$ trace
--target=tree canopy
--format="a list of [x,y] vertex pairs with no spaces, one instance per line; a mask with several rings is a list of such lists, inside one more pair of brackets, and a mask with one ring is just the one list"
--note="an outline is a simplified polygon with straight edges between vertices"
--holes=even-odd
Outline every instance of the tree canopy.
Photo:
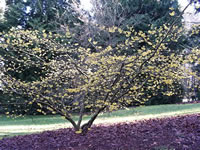
[[[184,28],[179,25],[180,19],[185,10],[189,5],[180,13],[176,13],[174,8],[169,7],[170,11],[166,15],[175,19],[168,21],[171,23],[165,23],[156,27],[149,27],[143,31],[133,26],[126,26],[125,30],[122,27],[114,25],[110,26],[105,26],[94,24],[97,29],[112,36],[118,35],[122,36],[126,39],[117,41],[115,44],[107,44],[99,42],[96,38],[92,36],[87,39],[88,44],[83,45],[76,39],[75,34],[71,33],[69,26],[65,26],[66,34],[55,33],[47,30],[21,29],[12,29],[7,32],[0,32],[0,47],[1,51],[0,60],[5,63],[1,66],[2,75],[0,79],[4,93],[9,94],[14,94],[25,99],[24,105],[31,105],[34,103],[38,105],[37,111],[46,115],[45,109],[53,113],[58,113],[67,119],[73,126],[77,133],[87,133],[94,121],[101,112],[108,110],[113,111],[131,104],[136,103],[143,104],[151,98],[161,92],[164,95],[176,95],[178,91],[176,85],[180,84],[182,79],[187,78],[185,74],[196,75],[196,73],[185,69],[184,65],[188,63],[200,63],[199,54],[199,47],[195,47],[191,52],[185,55],[178,51],[174,51],[174,47],[170,43],[177,44],[182,37]],[[82,120],[85,114],[84,112],[89,109],[92,114],[91,119],[83,125]],[[79,119],[76,123],[70,115],[74,112],[79,113]],[[11,111],[6,108],[6,114],[14,115],[16,111],[12,109]],[[14,99],[15,106],[19,104],[19,99]],[[127,54],[127,50],[132,51],[131,55]],[[31,76],[27,75],[31,72]]]

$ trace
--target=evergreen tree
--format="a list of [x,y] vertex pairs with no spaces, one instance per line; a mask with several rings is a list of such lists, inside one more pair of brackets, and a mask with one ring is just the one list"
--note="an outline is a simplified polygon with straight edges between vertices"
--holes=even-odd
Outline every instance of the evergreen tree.
[[75,24],[73,23],[79,22],[78,17],[74,10],[72,9],[71,4],[73,4],[69,1],[59,0],[30,0],[27,2],[30,9],[28,13],[29,18],[27,21],[26,28],[38,29],[41,30],[56,31],[59,29],[61,25],[65,25],[72,26]]
[[5,21],[1,23],[0,24],[0,31],[7,31],[11,28],[13,27],[17,27],[19,26],[23,27],[25,23],[25,16],[26,6],[24,1],[22,0],[9,0],[7,1],[6,2],[7,8],[4,15]]
[[20,0],[9,0],[5,2],[7,3],[8,8],[5,13],[5,17],[6,21],[5,22],[0,24],[0,31],[8,31],[10,28],[15,27],[19,27],[25,29],[43,30],[52,31],[56,31],[63,25],[73,26],[75,22],[80,22],[77,15],[76,11],[74,11],[72,5],[74,4],[70,1],[58,0],[26,0],[28,1]]
[[[112,0],[108,1],[104,0],[98,1],[93,0],[93,9],[91,13],[90,11],[90,16],[88,17],[90,21],[87,25],[82,27],[84,28],[79,32],[81,32],[77,37],[82,40],[81,44],[87,43],[88,38],[93,38],[97,41],[106,46],[109,45],[114,45],[120,41],[124,41],[126,38],[122,36],[115,34],[113,35],[105,33],[101,28],[108,27],[112,27],[114,26],[119,27],[123,30],[127,30],[127,27],[132,27],[136,31],[141,31],[145,32],[150,29],[158,28],[165,23],[168,27],[171,23],[172,19],[174,15],[178,16],[180,14],[178,2],[177,0],[172,1],[170,0],[159,0],[161,1],[155,0]],[[177,19],[177,24],[182,25],[181,18]],[[177,46],[172,44],[171,44],[174,49],[178,49]],[[87,46],[94,47],[91,45],[85,45]],[[143,45],[141,43],[139,46]],[[98,26],[97,28],[96,23]]]
[[[170,23],[172,16],[170,16],[170,12],[174,11],[177,15],[180,14],[179,8],[177,0],[172,1],[170,0],[119,0],[115,0],[107,1],[105,0],[97,1],[93,1],[95,7],[93,13],[94,13],[93,18],[97,24],[99,24],[107,26],[119,26],[125,29],[127,25],[132,26],[133,26],[135,30],[139,31],[140,30],[144,31],[149,29],[151,27],[148,25],[154,25],[152,26],[158,27],[169,22]],[[179,22],[182,21],[180,17]]]

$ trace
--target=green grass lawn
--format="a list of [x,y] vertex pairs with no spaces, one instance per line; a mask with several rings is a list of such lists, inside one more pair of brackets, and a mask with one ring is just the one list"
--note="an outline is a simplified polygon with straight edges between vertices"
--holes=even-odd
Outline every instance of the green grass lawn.
[[[200,103],[196,103],[198,104],[185,104],[167,105],[145,106],[123,110],[116,111],[109,113],[104,113],[99,116],[95,122],[96,124],[103,123],[114,123],[126,121],[132,121],[153,118],[159,118],[171,116],[182,115],[189,114],[200,113]],[[46,116],[29,116],[17,118],[9,118],[5,116],[0,116],[0,138],[7,136],[21,135],[26,134],[48,130],[52,130],[62,128],[69,127],[71,126],[66,120],[59,116],[55,115],[50,115]],[[89,116],[85,116],[84,120],[87,121],[89,118]],[[74,116],[74,119],[77,120],[78,116]]]

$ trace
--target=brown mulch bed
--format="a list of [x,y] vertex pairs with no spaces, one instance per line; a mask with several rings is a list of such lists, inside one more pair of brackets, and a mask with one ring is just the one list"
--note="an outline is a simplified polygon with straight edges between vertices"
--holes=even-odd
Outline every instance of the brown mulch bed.
[[112,125],[101,125],[95,126],[90,130],[86,136],[82,136],[74,133],[73,129],[70,128],[62,129],[55,131],[49,131],[43,132],[39,134],[35,134],[22,136],[18,136],[10,138],[7,138],[0,140],[0,150],[165,150],[169,149],[178,150],[200,150],[200,113],[195,115],[190,115],[174,117],[159,119],[153,119],[135,122],[133,123],[120,123]]

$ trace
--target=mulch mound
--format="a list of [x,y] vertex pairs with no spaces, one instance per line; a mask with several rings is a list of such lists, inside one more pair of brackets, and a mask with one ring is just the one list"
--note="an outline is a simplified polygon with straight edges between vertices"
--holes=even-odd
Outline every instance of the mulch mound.
[[177,150],[200,150],[200,114],[195,114],[197,115],[192,115],[173,117],[161,119],[154,119],[146,120],[130,123],[120,123],[112,125],[101,125],[95,126],[90,130],[86,136],[82,136],[74,133],[73,129],[70,128],[62,129],[55,131],[49,131],[43,132],[39,134],[35,134],[22,136],[18,136],[10,138],[7,138],[0,140],[0,150],[166,150],[170,149]]

